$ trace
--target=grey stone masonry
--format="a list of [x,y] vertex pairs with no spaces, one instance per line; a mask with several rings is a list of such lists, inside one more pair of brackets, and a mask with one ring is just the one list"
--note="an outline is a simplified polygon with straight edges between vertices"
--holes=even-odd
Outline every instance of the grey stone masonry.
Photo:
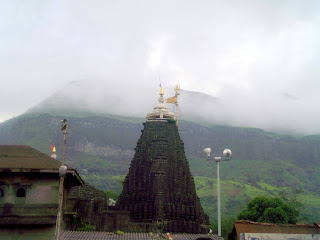
[[168,232],[203,233],[208,233],[209,229],[209,221],[208,217],[204,212],[200,204],[200,200],[196,194],[194,180],[190,172],[189,165],[184,152],[184,144],[180,138],[178,129],[174,121],[147,121],[144,125],[141,136],[137,143],[136,152],[130,166],[129,172],[126,177],[124,183],[123,191],[119,198],[117,206],[119,210],[129,210],[131,221],[140,222],[148,222],[157,223],[159,230]]

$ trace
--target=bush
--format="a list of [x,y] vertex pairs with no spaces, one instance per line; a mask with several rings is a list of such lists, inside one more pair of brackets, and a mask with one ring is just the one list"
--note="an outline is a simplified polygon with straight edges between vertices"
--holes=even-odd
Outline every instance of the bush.
[[248,220],[258,222],[278,223],[287,224],[295,224],[299,216],[299,212],[296,208],[295,204],[289,201],[285,201],[280,198],[256,197],[249,202],[246,209],[241,212],[238,216],[238,220]]

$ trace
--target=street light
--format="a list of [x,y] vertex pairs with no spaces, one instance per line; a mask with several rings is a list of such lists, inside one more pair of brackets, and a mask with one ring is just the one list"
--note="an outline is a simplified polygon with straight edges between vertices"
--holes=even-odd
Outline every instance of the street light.
[[60,179],[59,186],[59,193],[58,208],[58,212],[56,224],[56,229],[55,233],[56,237],[56,240],[59,240],[60,236],[61,228],[61,224],[63,216],[63,199],[64,185],[64,181],[66,177],[67,172],[67,168],[64,164],[65,160],[66,140],[67,129],[68,127],[67,123],[67,119],[64,119],[60,121],[62,123],[62,127],[61,125],[60,128],[63,132],[64,136],[63,137],[63,148],[62,159],[62,163],[59,169],[59,175]]
[[225,149],[223,152],[223,158],[221,157],[217,157],[213,156],[213,159],[210,159],[211,152],[211,148],[205,148],[203,151],[206,153],[207,157],[207,161],[210,161],[215,160],[217,164],[217,189],[218,207],[218,236],[222,237],[221,236],[221,221],[220,202],[220,180],[219,165],[220,161],[226,161],[230,160],[232,153],[230,149]]

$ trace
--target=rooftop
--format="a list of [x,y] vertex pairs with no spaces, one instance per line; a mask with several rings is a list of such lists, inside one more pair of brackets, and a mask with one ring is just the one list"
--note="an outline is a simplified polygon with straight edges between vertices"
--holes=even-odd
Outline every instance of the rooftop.
[[98,199],[104,200],[106,199],[106,195],[101,191],[88,184],[86,184],[82,186],[75,186],[71,188],[68,198],[73,199],[85,200]]
[[[50,173],[58,173],[62,162],[55,159],[29,146],[23,145],[0,145],[0,172],[27,172]],[[68,169],[67,173],[72,175],[72,179],[78,179],[75,181],[85,184],[77,172],[72,166],[66,165]]]
[[166,106],[164,105],[165,100],[163,97],[164,93],[162,88],[162,86],[159,94],[160,96],[158,100],[159,102],[158,104],[151,113],[148,114],[146,118],[147,118],[148,121],[166,121],[166,119],[170,119],[174,120],[175,118],[174,114],[170,112]]
[[[159,234],[155,233],[127,233],[119,234],[108,232],[82,232],[68,231],[64,231],[60,237],[61,240],[87,240],[91,239],[100,240],[105,240],[109,239],[118,240],[144,240],[161,239],[163,238],[159,238]],[[185,233],[177,234],[172,233],[170,234],[173,240],[212,240],[210,239],[218,240],[222,240],[223,238],[216,236],[218,235],[206,234],[183,234]],[[170,239],[165,235],[167,234],[163,234],[164,239]]]
[[255,222],[244,220],[239,220],[234,222],[238,237],[239,240],[240,236],[240,233],[261,233],[259,234],[265,233],[272,234],[270,233],[276,234],[274,233],[289,234],[319,234],[320,232],[320,228],[318,223],[313,224],[305,224],[301,223],[293,224],[283,224],[263,223]]
[[[58,170],[62,164],[61,161],[56,160],[45,154],[29,146],[23,145],[0,145],[0,169],[35,169]],[[68,170],[76,170],[72,167],[67,164]]]

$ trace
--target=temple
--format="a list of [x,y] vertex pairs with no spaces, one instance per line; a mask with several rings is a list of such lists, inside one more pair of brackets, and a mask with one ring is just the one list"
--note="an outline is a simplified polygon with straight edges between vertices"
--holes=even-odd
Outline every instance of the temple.
[[184,152],[184,144],[180,138],[174,114],[170,112],[164,104],[163,92],[162,87],[160,91],[159,103],[152,112],[147,115],[143,130],[140,138],[137,143],[136,152],[130,166],[129,172],[125,179],[122,193],[117,204],[118,210],[126,210],[130,212],[130,220],[134,222],[157,224],[158,228],[163,231],[173,232],[198,233],[208,233],[209,229],[209,218],[204,212],[200,204],[200,200],[196,194],[194,180],[190,172],[189,165]]

